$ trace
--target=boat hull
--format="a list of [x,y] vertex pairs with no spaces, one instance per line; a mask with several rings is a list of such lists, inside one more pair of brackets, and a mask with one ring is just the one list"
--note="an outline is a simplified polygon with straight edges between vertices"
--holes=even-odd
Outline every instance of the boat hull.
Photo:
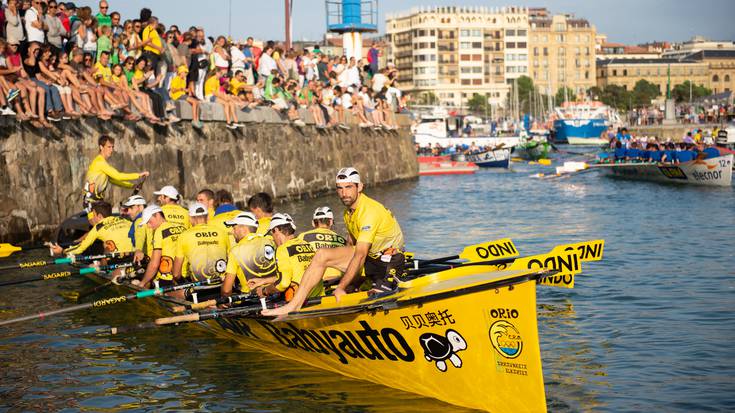
[[733,164],[733,154],[702,160],[696,160],[676,165],[644,163],[610,164],[595,165],[609,175],[629,179],[684,184],[708,186],[730,186],[732,182]]
[[517,156],[525,160],[536,161],[540,159],[547,158],[549,150],[550,145],[546,142],[528,142],[515,147],[514,152]]
[[465,160],[475,163],[478,167],[485,168],[508,168],[510,164],[510,156],[511,150],[508,148],[504,148],[491,151],[484,152],[476,154],[471,154],[465,155]]
[[445,161],[439,162],[419,162],[419,176],[440,175],[474,174],[479,169],[478,166],[471,162]]
[[605,141],[599,137],[609,128],[607,122],[603,119],[559,119],[554,122],[555,138],[557,142],[567,142],[573,145],[598,145],[601,141]]

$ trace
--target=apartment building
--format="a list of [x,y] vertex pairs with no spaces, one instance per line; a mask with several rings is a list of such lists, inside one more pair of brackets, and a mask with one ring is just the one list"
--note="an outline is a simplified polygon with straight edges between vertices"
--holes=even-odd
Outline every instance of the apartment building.
[[672,88],[676,85],[688,80],[694,84],[707,86],[709,77],[709,67],[708,63],[692,59],[654,58],[656,59],[614,59],[598,60],[597,65],[597,84],[601,89],[608,85],[617,85],[631,91],[639,80],[644,79],[657,85],[661,94],[665,95],[667,83],[670,77]]

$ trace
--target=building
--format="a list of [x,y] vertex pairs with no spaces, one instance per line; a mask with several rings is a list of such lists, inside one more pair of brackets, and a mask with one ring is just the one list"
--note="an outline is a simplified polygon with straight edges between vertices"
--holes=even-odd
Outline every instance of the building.
[[462,107],[476,94],[484,95],[492,106],[503,106],[512,81],[519,76],[528,75],[528,9],[517,7],[499,8],[447,6],[443,7],[415,8],[410,11],[386,16],[386,40],[388,44],[388,61],[394,63],[398,71],[399,87],[415,95],[421,100],[421,96],[436,96],[442,105]]
[[547,13],[536,13],[531,15],[529,22],[530,27],[529,60],[529,75],[544,94],[555,94],[559,88],[568,87],[578,93],[583,93],[588,89],[596,84],[595,74],[596,60],[596,28],[584,19],[577,19],[570,15],[555,15],[551,16]]
[[686,42],[672,45],[672,47],[662,52],[662,57],[667,58],[684,58],[701,51],[728,50],[735,51],[735,41],[713,41],[700,36],[696,36]]
[[659,86],[661,96],[666,93],[670,70],[671,88],[688,80],[694,84],[707,86],[709,77],[709,63],[692,59],[676,59],[668,58],[646,59],[613,59],[597,60],[597,86],[603,88],[609,85],[617,85],[631,91],[639,80],[644,79]]
[[661,51],[643,46],[631,46],[618,43],[603,43],[599,48],[595,57],[600,60],[613,59],[655,59],[661,57]]
[[688,56],[687,58],[693,60],[707,64],[708,68],[708,82],[704,84],[715,94],[723,92],[735,91],[735,50],[702,50]]

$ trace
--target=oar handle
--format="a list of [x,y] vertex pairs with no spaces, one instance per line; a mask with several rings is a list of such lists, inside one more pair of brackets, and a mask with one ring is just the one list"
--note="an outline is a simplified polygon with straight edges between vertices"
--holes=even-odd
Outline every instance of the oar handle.
[[183,322],[194,322],[199,321],[200,317],[200,313],[193,313],[177,316],[161,318],[156,319],[155,322],[158,325],[162,325],[173,324]]

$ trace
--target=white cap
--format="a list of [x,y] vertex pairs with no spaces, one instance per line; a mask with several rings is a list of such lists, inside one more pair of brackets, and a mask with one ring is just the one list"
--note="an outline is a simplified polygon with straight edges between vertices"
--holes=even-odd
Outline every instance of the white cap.
[[362,182],[359,173],[355,168],[351,167],[346,167],[348,168],[343,168],[338,171],[336,177],[336,183],[354,183],[358,184]]
[[142,196],[138,195],[133,195],[128,198],[122,205],[125,207],[131,207],[137,205],[146,205],[147,203],[145,199]]
[[228,221],[223,222],[227,226],[244,225],[257,228],[259,226],[256,218],[253,213],[249,212],[242,212],[234,218]]
[[332,210],[327,206],[322,206],[324,207],[318,207],[314,212],[313,216],[313,220],[320,219],[326,219],[324,218],[332,219],[334,218]]
[[154,204],[152,204],[148,206],[143,210],[141,220],[138,226],[141,227],[147,224],[151,217],[156,213],[161,212],[162,214],[162,210],[158,205]]
[[289,224],[296,231],[296,226],[293,220],[289,214],[283,213],[275,213],[271,218],[269,227],[269,231],[272,231],[276,227]]
[[190,205],[188,209],[190,218],[191,217],[204,216],[208,215],[208,210],[203,204],[198,202],[194,202],[194,203]]
[[158,191],[154,191],[154,195],[163,195],[175,200],[178,200],[179,196],[179,193],[176,188],[170,185],[167,185],[162,188]]

